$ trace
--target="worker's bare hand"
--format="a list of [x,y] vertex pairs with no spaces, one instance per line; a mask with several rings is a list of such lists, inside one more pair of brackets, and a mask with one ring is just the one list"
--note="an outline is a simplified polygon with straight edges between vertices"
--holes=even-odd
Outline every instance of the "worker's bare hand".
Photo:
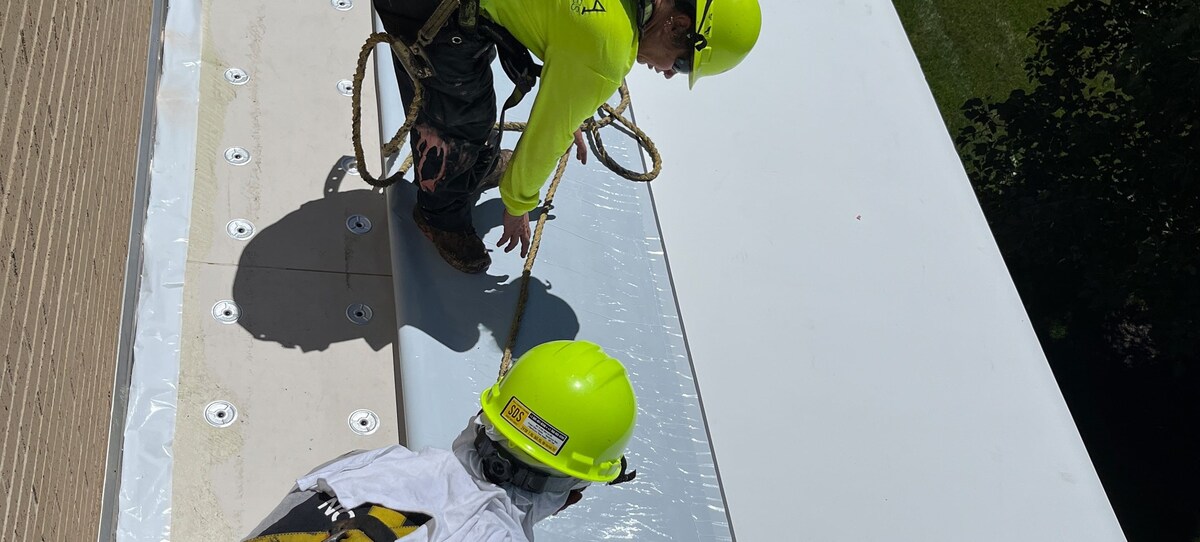
[[556,515],[571,506],[578,503],[583,497],[582,489],[573,489],[569,491],[566,502],[553,514]]
[[521,257],[527,257],[530,240],[530,229],[528,213],[524,213],[519,216],[512,216],[506,210],[502,210],[503,216],[503,233],[496,246],[499,247],[507,244],[503,251],[507,253],[510,252],[520,243],[521,248],[520,253]]
[[588,156],[587,146],[581,129],[577,129],[574,135],[574,144],[576,147],[576,157],[581,164],[586,164]]

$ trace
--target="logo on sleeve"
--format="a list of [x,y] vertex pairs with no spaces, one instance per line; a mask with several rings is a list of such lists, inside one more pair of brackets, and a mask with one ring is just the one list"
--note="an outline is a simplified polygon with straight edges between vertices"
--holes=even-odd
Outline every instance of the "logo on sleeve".
[[[572,0],[571,9],[581,14],[596,13],[603,13],[607,11],[600,0]],[[585,7],[590,2],[592,7]]]

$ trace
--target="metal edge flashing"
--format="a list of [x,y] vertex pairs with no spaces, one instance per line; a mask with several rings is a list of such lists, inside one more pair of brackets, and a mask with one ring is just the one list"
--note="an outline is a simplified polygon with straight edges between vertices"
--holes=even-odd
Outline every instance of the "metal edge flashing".
[[[393,134],[388,134],[388,125],[403,125],[404,117],[402,111],[399,124],[394,124],[396,111],[387,106],[381,88],[395,89],[397,84],[391,49],[387,44],[380,44],[375,47],[374,55],[372,59],[376,86],[375,97],[379,135],[381,141],[389,140]],[[408,442],[404,401],[406,396],[401,392],[403,385],[400,353],[401,345],[396,329],[397,336],[393,348],[393,366],[396,390],[400,394],[396,402],[396,419],[399,444],[407,446]],[[395,247],[394,241],[398,226],[392,208],[392,187],[384,188],[384,198],[387,211],[387,229],[389,237],[389,247]],[[399,162],[389,163],[388,156],[380,156],[380,177],[385,178],[400,166]],[[385,32],[382,22],[371,3],[370,7],[372,32]],[[393,291],[393,310],[397,316],[401,314],[402,302],[399,292]],[[392,250],[390,260],[393,277],[400,273],[396,251]],[[362,92],[366,92],[366,80]]]
[[201,61],[201,0],[154,0],[145,105],[139,150],[138,181],[127,268],[112,424],[99,541],[158,541],[170,539],[172,455],[182,319],[183,285],[186,264],[198,120]]
[[144,92],[133,192],[130,228],[122,297],[121,319],[119,324],[108,441],[97,540],[101,542],[112,541],[115,537],[118,512],[119,484],[133,357],[133,337],[137,322],[136,315],[143,254],[142,244],[149,197],[149,181],[156,116],[156,97],[162,72],[163,40],[167,0],[154,0],[151,9]]
[[[679,302],[678,291],[676,287],[666,242],[658,215],[658,209],[653,187],[654,183],[647,183],[647,192],[654,215],[653,219],[662,249],[663,264],[666,269],[667,278],[671,289],[671,295],[678,316],[680,333],[688,360],[704,430],[708,436],[707,443],[713,462],[713,467],[732,541],[737,542],[736,530],[732,518],[716,452],[712,437],[707,414],[689,341],[683,312]],[[644,171],[650,171],[645,148],[638,147]],[[628,111],[630,120],[636,125],[637,121],[635,107],[631,100]]]

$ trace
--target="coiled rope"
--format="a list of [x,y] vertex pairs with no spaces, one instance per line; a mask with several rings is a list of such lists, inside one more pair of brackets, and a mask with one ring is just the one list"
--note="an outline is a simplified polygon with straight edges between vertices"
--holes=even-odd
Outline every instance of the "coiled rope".
[[[662,169],[661,155],[651,139],[633,122],[623,115],[632,101],[624,81],[619,89],[620,103],[615,107],[605,103],[597,111],[598,119],[594,117],[584,121],[581,127],[597,159],[616,174],[631,181],[648,182],[656,178]],[[370,34],[360,51],[352,86],[352,139],[359,175],[373,187],[385,188],[400,180],[412,165],[413,159],[411,153],[405,158],[396,174],[384,179],[375,178],[368,170],[361,141],[361,98],[366,69],[370,56],[378,44],[388,44],[406,68],[414,65],[410,51],[402,41],[386,33]],[[568,163],[570,152],[569,147],[559,161],[544,198],[524,265],[516,308],[502,355],[499,378],[507,374],[512,364],[512,353],[520,328],[528,298],[531,275],[546,221],[553,206],[553,199]],[[652,166],[649,172],[640,173],[624,168],[606,152],[599,130],[614,123],[634,137],[638,144],[651,158]],[[411,77],[415,94],[406,112],[405,122],[388,142],[381,146],[381,155],[385,158],[397,154],[411,130],[423,103],[424,89],[419,78]],[[524,122],[506,122],[496,129],[518,132],[524,131],[528,124]]]

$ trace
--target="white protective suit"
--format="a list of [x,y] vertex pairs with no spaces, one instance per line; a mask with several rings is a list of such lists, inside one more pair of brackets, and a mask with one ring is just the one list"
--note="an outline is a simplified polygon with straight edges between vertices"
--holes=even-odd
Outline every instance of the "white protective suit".
[[[398,445],[348,456],[321,467],[297,481],[299,491],[323,491],[333,494],[344,509],[352,509],[366,503],[378,504],[398,511],[423,513],[434,519],[404,538],[402,542],[517,542],[533,540],[533,525],[557,512],[566,502],[568,492],[533,493],[515,488],[502,489],[486,480],[474,443],[477,428],[481,423],[477,415],[470,420],[467,427],[453,443],[453,452],[429,448],[418,453]],[[502,444],[502,438],[488,427],[488,435]]]

